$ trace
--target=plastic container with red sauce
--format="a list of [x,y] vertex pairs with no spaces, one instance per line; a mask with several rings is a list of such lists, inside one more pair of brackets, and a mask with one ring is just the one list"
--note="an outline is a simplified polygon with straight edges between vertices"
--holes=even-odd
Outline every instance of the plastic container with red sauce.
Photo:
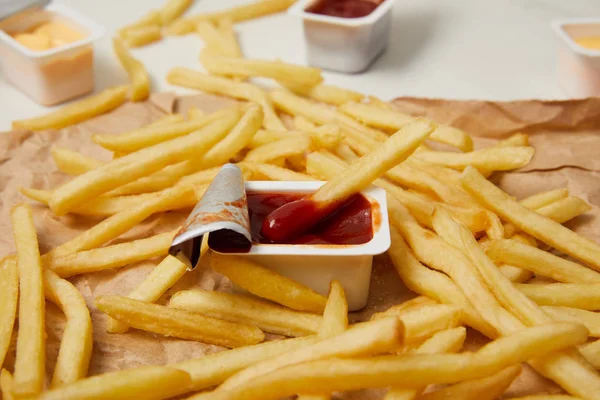
[[388,43],[392,18],[392,7],[395,0],[301,0],[289,9],[289,13],[302,19],[306,46],[307,62],[313,66],[348,73],[355,73],[363,71],[384,51]]
[[[103,36],[104,28],[93,21],[62,4],[53,3],[42,9],[36,9],[21,13],[0,21],[0,67],[2,75],[36,102],[43,105],[53,105],[93,91],[94,86],[93,53],[93,43]],[[61,23],[82,34],[83,39],[41,51],[31,50],[15,40],[12,35],[29,31],[37,26],[49,21]]]
[[[390,238],[385,190],[373,186],[364,191],[306,234],[289,243],[279,244],[270,243],[260,236],[262,220],[271,211],[284,203],[298,199],[317,190],[325,182],[298,182],[252,181],[246,183],[246,188],[253,243],[251,250],[247,253],[236,253],[236,255],[247,257],[283,275],[301,283],[324,295],[328,294],[330,281],[336,279],[344,286],[350,311],[362,309],[366,304],[368,297],[373,256],[386,252],[390,245]],[[233,288],[237,291],[244,291],[239,288]]]

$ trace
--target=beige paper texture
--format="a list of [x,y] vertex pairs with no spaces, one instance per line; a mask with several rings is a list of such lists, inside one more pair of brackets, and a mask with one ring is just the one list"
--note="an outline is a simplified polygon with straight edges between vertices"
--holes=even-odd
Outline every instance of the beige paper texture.
[[[569,223],[569,227],[600,243],[600,158],[596,154],[600,146],[600,99],[554,102],[533,101],[500,103],[477,101],[462,102],[455,101],[401,98],[394,102],[400,110],[416,115],[425,115],[439,122],[453,125],[486,139],[477,140],[478,147],[491,144],[494,138],[501,138],[517,131],[528,132],[537,151],[533,163],[520,171],[496,176],[495,180],[506,190],[519,198],[547,189],[565,187],[594,206],[591,212]],[[230,99],[206,95],[177,99],[172,94],[156,94],[146,103],[129,103],[110,113],[62,130],[33,133],[18,131],[0,135],[0,185],[2,189],[0,200],[0,256],[14,251],[9,214],[11,206],[26,200],[17,190],[22,186],[49,190],[69,178],[56,169],[50,151],[52,146],[63,146],[103,160],[108,160],[111,155],[89,140],[92,133],[116,134],[142,126],[173,110],[184,112],[192,106],[210,112],[231,103]],[[85,297],[94,323],[94,347],[90,375],[148,364],[168,364],[222,350],[218,347],[189,341],[161,337],[134,330],[124,334],[106,334],[105,317],[93,305],[94,297],[103,294],[126,294],[141,282],[159,260],[152,260],[112,271],[107,271],[75,277],[71,279]],[[368,319],[369,315],[415,296],[402,285],[386,255],[375,257],[369,303],[365,309],[350,316],[353,321]],[[55,217],[44,207],[35,205],[34,209],[41,250],[46,252],[94,224],[94,220],[76,216]],[[228,280],[202,266],[186,276],[159,301],[164,302],[176,291],[194,286],[210,290],[229,290]],[[171,229],[185,219],[185,213],[167,213],[150,219],[113,242],[126,241]],[[48,351],[47,372],[50,377],[56,359],[64,318],[56,307],[49,303],[47,315]],[[506,395],[514,396],[545,391],[553,393],[561,392],[556,386],[526,368]],[[380,399],[383,391],[373,390],[345,394],[339,398],[352,399]],[[485,341],[476,333],[471,333],[466,347],[473,347]],[[5,365],[11,370],[14,357],[14,345]]]

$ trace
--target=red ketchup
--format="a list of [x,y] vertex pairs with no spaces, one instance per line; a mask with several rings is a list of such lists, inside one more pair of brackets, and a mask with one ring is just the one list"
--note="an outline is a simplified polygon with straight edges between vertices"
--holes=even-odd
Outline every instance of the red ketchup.
[[260,193],[247,193],[248,204],[253,242],[263,243],[296,244],[357,245],[369,242],[373,237],[371,203],[361,194],[355,195],[342,204],[337,206],[332,210],[328,209],[321,209],[304,194]]
[[383,0],[322,0],[306,9],[307,12],[323,15],[344,18],[358,18],[366,16],[373,12]]

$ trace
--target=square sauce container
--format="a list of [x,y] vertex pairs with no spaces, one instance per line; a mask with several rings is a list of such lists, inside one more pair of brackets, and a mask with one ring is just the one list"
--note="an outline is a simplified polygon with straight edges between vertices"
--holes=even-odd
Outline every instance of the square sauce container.
[[326,69],[347,73],[356,73],[366,70],[375,59],[384,51],[388,44],[392,19],[392,7],[395,0],[384,0],[368,15],[356,18],[349,18],[317,14],[309,11],[311,7],[317,6],[322,0],[300,0],[287,11],[302,20],[305,40],[307,61],[309,65]]
[[[362,244],[345,245],[319,244],[271,244],[253,243],[251,250],[247,253],[223,253],[228,255],[233,254],[248,258],[280,274],[303,284],[321,294],[327,296],[331,280],[338,280],[344,288],[348,302],[349,311],[361,310],[367,303],[372,268],[373,256],[387,251],[391,243],[387,210],[386,195],[383,189],[372,186],[360,193],[367,199],[371,206],[372,238],[369,242]],[[308,194],[314,192],[326,182],[315,181],[250,181],[245,184],[247,194]],[[245,292],[242,288],[233,286],[235,292]]]
[[[46,7],[21,13],[0,21],[0,68],[3,76],[37,103],[49,106],[89,93],[94,89],[94,60],[93,43],[103,36],[105,29],[93,21],[62,4],[52,3]],[[36,51],[24,46],[11,36],[30,31],[36,27],[48,22],[57,22],[81,34],[81,39],[44,50]]]

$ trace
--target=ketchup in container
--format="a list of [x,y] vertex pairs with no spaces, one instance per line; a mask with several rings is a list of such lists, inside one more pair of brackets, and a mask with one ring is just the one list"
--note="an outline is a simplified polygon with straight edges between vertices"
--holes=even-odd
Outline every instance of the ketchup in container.
[[312,5],[305,10],[307,12],[323,15],[344,18],[358,18],[366,16],[370,14],[381,4],[383,0],[321,0]]
[[[373,237],[371,203],[361,194],[357,194],[338,206],[333,212],[323,216],[316,225],[298,237],[287,240],[277,241],[278,244],[313,244],[336,245],[357,245],[369,242]],[[288,203],[296,202],[299,206],[294,208],[286,219],[290,218],[296,220],[314,220],[314,213],[320,213],[309,200],[302,202],[307,194],[289,193],[247,193],[248,208],[250,220],[252,239],[254,243],[270,244],[275,243],[262,235],[264,219],[275,210]]]

